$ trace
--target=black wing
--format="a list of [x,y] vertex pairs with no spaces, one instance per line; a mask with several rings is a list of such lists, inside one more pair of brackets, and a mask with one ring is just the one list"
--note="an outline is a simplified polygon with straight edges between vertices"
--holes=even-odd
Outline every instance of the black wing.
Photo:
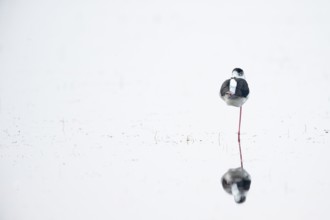
[[236,90],[236,94],[237,96],[246,97],[248,96],[250,91],[249,92],[249,87],[247,81],[244,79],[236,79],[237,81],[237,85],[238,83]]

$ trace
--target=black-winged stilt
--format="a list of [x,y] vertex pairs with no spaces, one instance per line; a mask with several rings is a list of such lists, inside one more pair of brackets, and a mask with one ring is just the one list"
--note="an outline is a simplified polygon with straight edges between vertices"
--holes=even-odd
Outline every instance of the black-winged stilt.
[[225,80],[221,87],[220,92],[220,96],[227,104],[232,106],[239,107],[240,109],[239,120],[238,135],[238,139],[240,154],[241,166],[243,169],[243,161],[241,148],[240,139],[241,118],[242,114],[242,106],[247,100],[249,96],[249,87],[247,82],[245,78],[245,75],[243,70],[239,68],[235,68],[232,72],[232,77],[229,79]]

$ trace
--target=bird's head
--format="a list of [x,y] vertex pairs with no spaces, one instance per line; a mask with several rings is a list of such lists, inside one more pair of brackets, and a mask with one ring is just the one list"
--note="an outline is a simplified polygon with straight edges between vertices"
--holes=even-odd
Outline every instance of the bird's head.
[[234,68],[236,69],[233,69],[232,73],[232,77],[245,79],[245,75],[243,70],[239,68]]

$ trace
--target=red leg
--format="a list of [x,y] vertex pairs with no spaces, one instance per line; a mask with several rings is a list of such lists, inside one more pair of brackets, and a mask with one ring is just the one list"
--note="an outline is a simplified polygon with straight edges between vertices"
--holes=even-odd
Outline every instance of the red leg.
[[240,136],[241,122],[242,111],[242,107],[240,107],[239,123],[238,136],[238,140],[239,146],[240,158],[241,166],[243,169],[243,162],[242,153],[240,140]]

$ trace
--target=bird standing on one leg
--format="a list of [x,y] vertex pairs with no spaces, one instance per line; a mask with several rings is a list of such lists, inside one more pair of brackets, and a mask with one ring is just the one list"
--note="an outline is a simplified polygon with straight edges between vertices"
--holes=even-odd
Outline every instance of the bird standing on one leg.
[[242,106],[247,100],[249,96],[249,87],[247,82],[245,78],[245,75],[243,70],[239,68],[235,68],[232,72],[232,77],[229,79],[225,80],[225,81],[222,85],[220,91],[220,97],[229,105],[237,107],[240,107],[239,121],[238,134],[238,139],[240,154],[241,166],[243,169],[243,161],[241,148],[240,141],[241,116],[242,114]]

